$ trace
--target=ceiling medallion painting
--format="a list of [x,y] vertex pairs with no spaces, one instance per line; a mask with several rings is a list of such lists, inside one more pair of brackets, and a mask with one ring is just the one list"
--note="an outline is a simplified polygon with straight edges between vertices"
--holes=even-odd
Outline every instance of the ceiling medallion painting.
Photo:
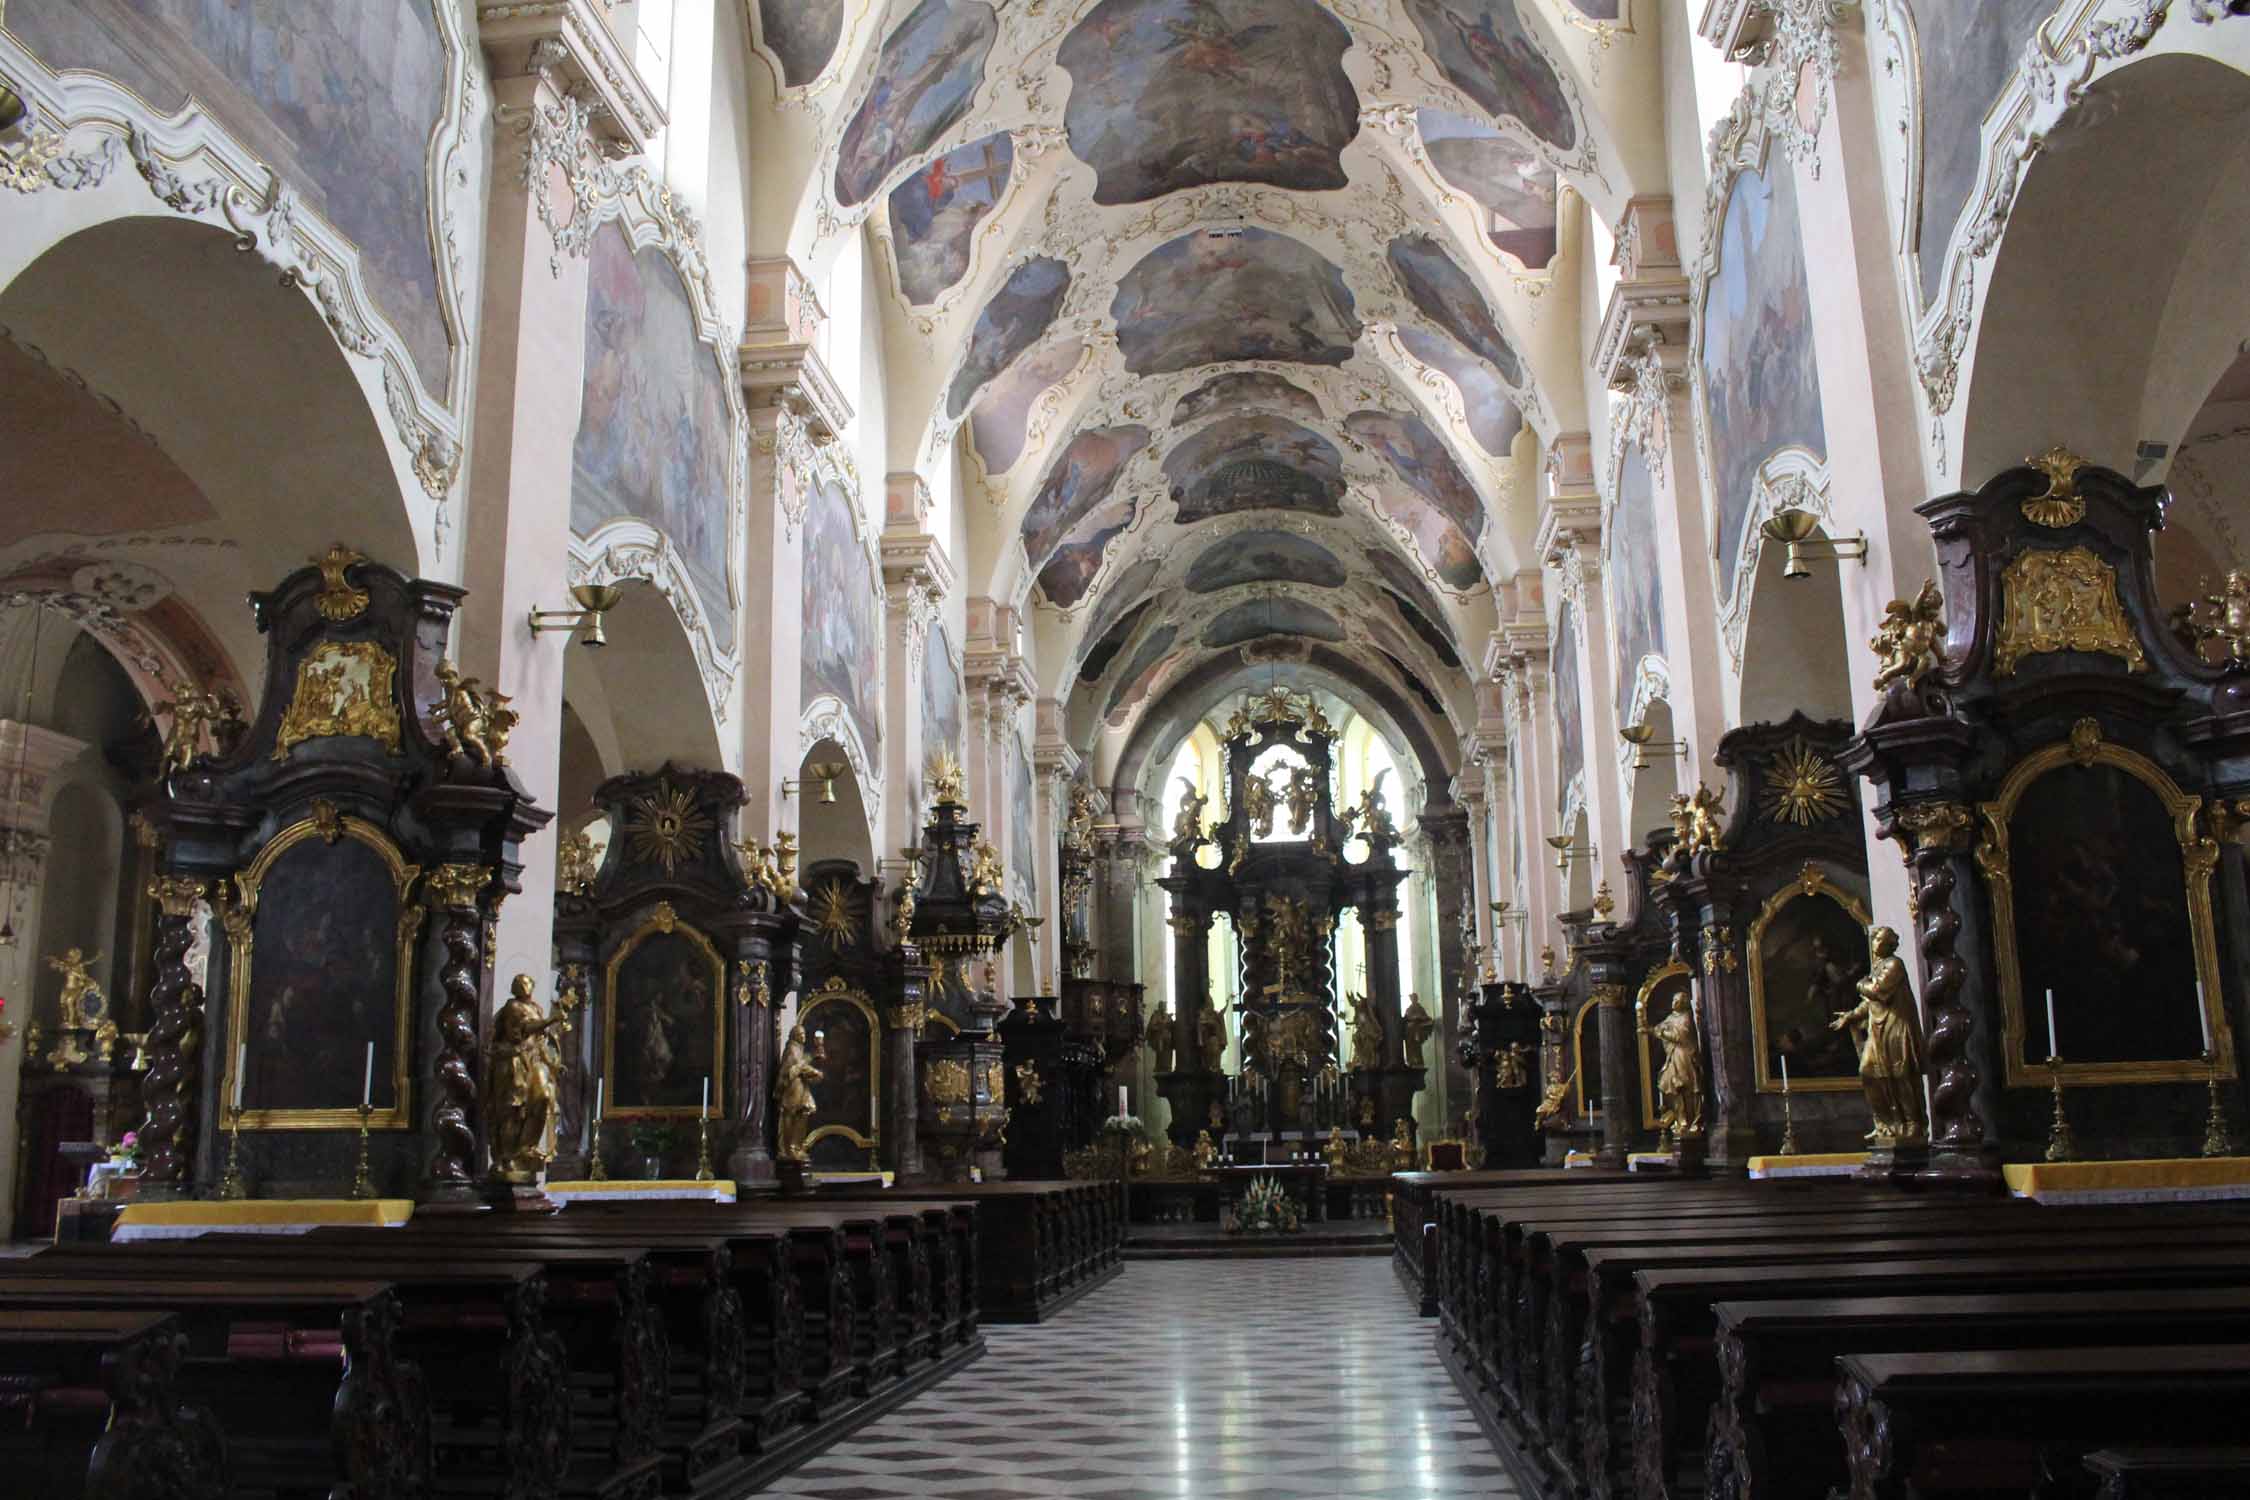
[[681,862],[700,857],[705,837],[714,829],[712,819],[698,809],[689,791],[661,781],[654,791],[633,796],[627,804],[626,834],[629,854],[635,862],[659,864],[669,876]]
[[1444,616],[1436,599],[1429,589],[1422,575],[1413,569],[1399,554],[1387,547],[1371,547],[1366,550],[1366,559],[1387,585],[1413,604],[1425,615],[1434,620],[1442,620]]
[[[1114,638],[1108,642],[1114,648],[1123,646],[1126,631],[1138,616],[1136,606],[1154,583],[1163,566],[1163,559],[1144,557],[1123,570],[1106,588],[1100,607],[1093,613],[1081,641],[1082,654],[1089,659],[1097,644],[1114,634]],[[1089,667],[1090,675],[1100,675]]]
[[993,8],[979,0],[923,0],[883,42],[873,67],[873,85],[843,133],[835,178],[837,201],[847,208],[867,201],[898,166],[926,150],[967,114],[998,30]]
[[1222,411],[1250,408],[1269,408],[1308,421],[1318,421],[1323,413],[1315,396],[1280,375],[1259,371],[1227,373],[1210,379],[1181,398],[1173,411],[1172,426],[1186,427]]
[[1125,465],[1149,442],[1149,429],[1134,425],[1095,429],[1078,433],[1050,466],[1023,521],[1021,533],[1028,560],[1034,569],[1043,567],[1051,555],[1108,497]]
[[1530,270],[1543,270],[1557,249],[1557,176],[1555,170],[1522,145],[1479,122],[1440,110],[1422,109],[1417,119],[1425,151],[1441,178],[1486,210],[1486,234],[1493,246]]
[[1374,499],[1376,513],[1403,530],[1426,568],[1448,589],[1458,592],[1470,591],[1483,582],[1483,568],[1470,541],[1451,520],[1419,494],[1399,484],[1384,484],[1376,489]]
[[1304,636],[1336,644],[1345,640],[1345,632],[1332,615],[1317,607],[1289,597],[1246,601],[1223,612],[1206,627],[1201,640],[1205,646],[1216,650],[1238,645],[1269,635]]
[[1121,279],[1111,310],[1126,371],[1139,377],[1188,369],[1203,364],[1265,359],[1337,366],[1349,360],[1362,328],[1340,269],[1294,238],[1262,229],[1191,232],[1150,252]]
[[1142,203],[1181,190],[1219,182],[1247,182],[1300,190],[1334,190],[1348,185],[1339,154],[1358,132],[1359,100],[1340,63],[1353,41],[1347,27],[1311,0],[1102,0],[1063,42],[1057,58],[1073,79],[1065,122],[1072,151],[1096,171],[1095,204]]
[[1403,292],[1420,312],[1477,356],[1489,362],[1509,386],[1519,388],[1525,383],[1521,360],[1497,324],[1476,284],[1436,239],[1417,233],[1392,240],[1386,255]]
[[977,226],[993,211],[1008,186],[1014,162],[1013,138],[1004,130],[959,147],[906,178],[891,194],[888,203],[900,288],[911,304],[928,305],[959,281],[969,268]]
[[1152,631],[1129,658],[1127,667],[1121,671],[1104,716],[1113,725],[1145,699],[1161,672],[1178,637],[1176,627],[1164,624]]
[[1334,554],[1314,540],[1283,532],[1261,530],[1244,532],[1208,547],[1191,565],[1183,582],[1191,593],[1206,594],[1245,584],[1272,582],[1319,588],[1340,588],[1347,580],[1346,570]]
[[1474,486],[1441,438],[1416,415],[1367,410],[1353,413],[1344,423],[1348,432],[1382,456],[1401,481],[1435,504],[1442,514],[1471,539],[1481,535],[1485,524],[1485,511]]
[[1344,487],[1341,459],[1334,445],[1314,431],[1277,416],[1255,414],[1214,423],[1193,434],[1167,455],[1163,466],[1183,525],[1235,512],[1263,508],[1296,509],[1338,516]]
[[1003,473],[1012,468],[1028,441],[1032,409],[1038,399],[1076,369],[1085,349],[1085,340],[1073,338],[1047,345],[1019,359],[990,383],[971,415],[971,437],[988,475]]
[[1507,457],[1523,424],[1521,411],[1489,368],[1450,337],[1410,328],[1398,329],[1398,340],[1412,358],[1452,381],[1462,405],[1462,420],[1479,446],[1494,457]]
[[1138,507],[1131,495],[1118,495],[1102,503],[1073,531],[1038,574],[1037,585],[1050,604],[1067,611],[1082,601],[1104,563],[1110,542],[1132,526]]
[[[1156,601],[1154,596],[1142,599],[1106,629],[1088,632],[1086,640],[1092,643],[1083,656],[1078,675],[1083,682],[1099,680]],[[1132,597],[1133,592],[1127,588],[1125,579],[1120,579],[1105,596],[1104,609],[1116,600]],[[1137,564],[1127,575],[1143,566]]]
[[1465,93],[1496,120],[1513,120],[1538,139],[1565,153],[1575,149],[1580,133],[1541,24],[1521,11],[1521,0],[1405,0],[1405,7],[1420,32],[1428,52],[1448,81]]
[[1045,256],[1031,258],[1016,267],[980,313],[971,331],[964,359],[948,390],[947,417],[957,420],[967,409],[973,395],[1039,339],[1054,319],[1070,286],[1070,268],[1061,260]]
[[758,11],[760,39],[781,63],[784,87],[801,87],[817,80],[833,56],[842,33],[844,0],[760,0]]

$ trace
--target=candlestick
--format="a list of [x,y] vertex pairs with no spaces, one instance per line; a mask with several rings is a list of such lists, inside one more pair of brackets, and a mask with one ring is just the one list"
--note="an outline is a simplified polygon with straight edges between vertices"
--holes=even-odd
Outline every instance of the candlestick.
[[593,1122],[590,1149],[591,1160],[588,1171],[589,1180],[600,1181],[607,1180],[608,1176],[601,1150],[601,1141],[602,1119],[598,1112]]
[[370,1040],[366,1046],[363,1079],[363,1093],[361,1109],[364,1113],[371,1107],[372,1072],[374,1063],[374,1044]]
[[231,1106],[238,1113],[242,1108],[247,1049],[245,1044],[238,1044],[238,1052],[233,1087]]
[[223,1200],[243,1200],[249,1196],[240,1170],[239,1143],[242,1111],[239,1102],[239,1070],[237,1076],[237,1101],[228,1112],[230,1142],[227,1162],[218,1190],[218,1197]]
[[2235,1155],[2230,1125],[2225,1112],[2220,1087],[2217,1054],[2207,1047],[2205,1057],[2208,1069],[2208,1107],[2202,1155],[2206,1157],[2225,1157]]
[[1787,1055],[1782,1053],[1781,1058],[1785,1130],[1779,1153],[1784,1156],[1793,1156],[1799,1154],[1799,1146],[1794,1132],[1792,1098],[1788,1072]]
[[370,1141],[369,1130],[372,1111],[371,1103],[363,1102],[358,1111],[359,1118],[357,1159],[354,1180],[347,1197],[356,1200],[372,1200],[378,1195],[371,1176],[369,1152]]
[[708,1129],[709,1117],[707,1112],[698,1118],[698,1155],[695,1181],[708,1182],[715,1180],[710,1154]]
[[2045,1154],[2045,1159],[2052,1162],[2063,1162],[2078,1159],[2074,1132],[2065,1112],[2064,1093],[2060,1073],[2062,1061],[2059,1055],[2050,1055],[2046,1062],[2050,1072],[2053,1097],[2053,1110],[2049,1142]]
[[2059,1032],[2057,1028],[2053,988],[2047,988],[2045,995],[2046,1016],[2049,1031],[2050,1057],[2059,1056]]

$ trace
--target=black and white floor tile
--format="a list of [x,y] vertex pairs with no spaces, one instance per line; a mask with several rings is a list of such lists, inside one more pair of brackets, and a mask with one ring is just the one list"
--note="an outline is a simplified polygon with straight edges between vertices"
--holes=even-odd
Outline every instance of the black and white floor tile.
[[1384,1259],[1135,1262],[1118,1278],[1043,1326],[990,1328],[986,1357],[787,1476],[765,1494],[808,1500],[1203,1500],[1450,1500],[1518,1494],[1436,1358],[1432,1321],[1416,1317]]

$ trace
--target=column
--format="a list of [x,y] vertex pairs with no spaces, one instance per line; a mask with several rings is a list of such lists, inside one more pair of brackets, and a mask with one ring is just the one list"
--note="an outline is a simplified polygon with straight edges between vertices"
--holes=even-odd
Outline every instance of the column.
[[[582,161],[641,150],[648,142],[640,121],[662,118],[608,32],[568,6],[552,6],[540,14],[479,23],[495,101],[496,137],[487,203],[462,580],[469,592],[459,612],[456,646],[463,672],[507,693],[520,720],[507,745],[508,764],[542,808],[557,807],[567,635],[533,635],[527,621],[533,607],[569,608],[569,497],[582,391],[588,261],[582,234],[567,251],[557,238],[600,207],[572,202],[564,173]],[[530,897],[501,904],[492,941],[495,973],[551,975],[555,836],[525,841],[521,882]]]
[[[32,1023],[42,950],[39,940],[43,889],[49,851],[47,783],[52,773],[85,749],[85,742],[13,719],[0,721],[0,891],[13,903],[0,909],[18,937],[13,945],[0,949],[0,991],[10,1002],[0,1018],[15,1029],[12,1039],[0,1040],[0,1235],[12,1224],[18,1191],[20,1075],[32,1061],[27,1034]],[[124,1014],[123,997],[113,997],[112,1008]],[[182,1151],[192,1148],[192,1130],[182,1144]],[[120,970],[113,960],[110,974]]]
[[1080,765],[1080,758],[1067,741],[1065,707],[1059,700],[1043,697],[1035,705],[1036,736],[1032,750],[1035,784],[1038,790],[1034,848],[1041,867],[1034,872],[1035,914],[1043,920],[1034,940],[1037,951],[1035,974],[1039,994],[1060,995],[1057,967],[1064,926],[1064,914],[1060,849],[1069,807],[1069,794]]
[[927,786],[921,685],[928,632],[954,582],[953,569],[940,541],[926,531],[931,509],[930,489],[919,475],[905,471],[887,476],[885,491],[885,524],[880,543],[886,595],[885,762],[883,773],[886,789],[882,833],[877,846],[878,861],[921,840],[921,811],[913,790]]
[[1545,558],[1555,589],[1577,610],[1579,661],[1552,663],[1555,673],[1574,672],[1580,687],[1589,854],[1592,865],[1589,887],[1598,888],[1610,862],[1627,847],[1621,802],[1613,650],[1601,577],[1602,554],[1601,500],[1594,487],[1588,443],[1581,433],[1561,437],[1550,451],[1548,517]]

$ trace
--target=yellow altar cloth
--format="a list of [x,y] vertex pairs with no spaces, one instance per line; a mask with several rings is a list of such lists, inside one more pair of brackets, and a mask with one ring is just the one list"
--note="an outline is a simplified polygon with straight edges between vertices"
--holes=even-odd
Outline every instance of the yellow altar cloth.
[[260,1200],[136,1201],[125,1206],[111,1235],[113,1242],[191,1238],[213,1233],[296,1234],[331,1226],[398,1227],[409,1221],[415,1208],[412,1199],[268,1199]]
[[1748,1162],[1748,1176],[1754,1180],[1851,1175],[1866,1163],[1866,1152],[1843,1152],[1784,1155],[1761,1155],[1751,1157]]
[[2250,1198],[2250,1157],[2228,1157],[2017,1163],[2003,1165],[2003,1176],[2011,1195],[2045,1203],[2145,1203]]
[[575,1201],[686,1200],[720,1202],[735,1202],[737,1185],[730,1179],[707,1181],[688,1179],[605,1179],[546,1183],[545,1190],[549,1197],[566,1206]]

